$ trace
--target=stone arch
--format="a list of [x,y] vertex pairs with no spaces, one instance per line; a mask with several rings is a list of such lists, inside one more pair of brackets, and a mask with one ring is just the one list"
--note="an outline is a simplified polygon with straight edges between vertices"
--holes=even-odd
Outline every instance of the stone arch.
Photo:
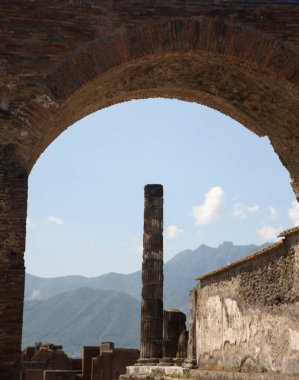
[[[21,116],[35,127],[35,131],[29,140],[31,153],[25,150],[24,164],[30,169],[40,154],[63,130],[76,121],[90,113],[107,106],[131,99],[153,97],[169,97],[201,103],[218,110],[234,118],[251,130],[261,136],[267,135],[285,167],[286,166],[294,180],[295,191],[299,170],[293,157],[297,148],[296,124],[299,116],[296,105],[299,99],[298,85],[299,81],[298,59],[295,53],[280,42],[253,30],[209,18],[202,18],[198,20],[176,20],[146,23],[114,34],[99,38],[81,46],[45,77],[43,85]],[[32,150],[32,138],[36,147]]]
[[11,1],[1,5],[2,25],[0,36],[3,40],[0,64],[0,77],[2,85],[0,91],[0,227],[1,231],[0,248],[1,261],[0,266],[1,311],[0,316],[0,350],[2,354],[0,366],[0,379],[15,380],[19,378],[20,351],[24,281],[24,253],[27,188],[27,176],[42,151],[65,129],[80,118],[98,109],[130,99],[161,96],[192,101],[205,104],[231,116],[259,135],[268,135],[275,150],[291,175],[295,192],[299,197],[299,169],[297,164],[299,156],[298,105],[299,68],[298,51],[299,41],[298,6],[291,0],[279,4],[265,0],[258,3],[252,0],[241,2],[161,0],[157,2],[92,0],[63,2],[53,2],[24,0],[23,2]]

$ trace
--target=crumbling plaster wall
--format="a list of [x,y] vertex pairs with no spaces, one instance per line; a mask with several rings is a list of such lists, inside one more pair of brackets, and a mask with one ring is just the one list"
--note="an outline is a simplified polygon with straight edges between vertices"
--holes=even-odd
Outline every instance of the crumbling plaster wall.
[[265,251],[253,256],[249,259],[230,266],[223,270],[201,278],[197,288],[196,308],[195,318],[196,322],[195,334],[196,346],[196,357],[199,368],[214,370],[228,370],[250,372],[273,372],[289,374],[299,374],[299,298],[298,293],[299,239],[298,235],[292,235],[280,243]]

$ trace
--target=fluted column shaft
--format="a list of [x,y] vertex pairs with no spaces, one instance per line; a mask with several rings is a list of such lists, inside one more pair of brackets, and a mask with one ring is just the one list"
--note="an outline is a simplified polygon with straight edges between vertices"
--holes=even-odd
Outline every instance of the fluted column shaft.
[[140,354],[141,358],[162,358],[163,328],[163,187],[160,185],[146,185],[144,191],[145,200],[144,209],[144,224],[143,247],[142,280],[142,294],[141,317],[141,345]]

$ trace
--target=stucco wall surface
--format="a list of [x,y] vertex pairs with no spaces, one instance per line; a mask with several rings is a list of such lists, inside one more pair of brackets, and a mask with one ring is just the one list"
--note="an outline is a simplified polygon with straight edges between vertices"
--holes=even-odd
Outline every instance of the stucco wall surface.
[[285,238],[285,239],[271,248],[225,269],[201,278],[197,288],[195,323],[196,357],[199,368],[209,370],[221,370],[264,373],[268,372],[290,374],[299,374],[299,312],[298,279],[299,245],[297,234]]

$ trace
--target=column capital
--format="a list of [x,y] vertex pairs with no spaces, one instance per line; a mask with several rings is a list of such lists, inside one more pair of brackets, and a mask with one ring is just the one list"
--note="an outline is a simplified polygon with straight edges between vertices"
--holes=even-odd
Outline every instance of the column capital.
[[147,197],[163,197],[163,186],[160,184],[149,184],[144,187],[144,196]]

